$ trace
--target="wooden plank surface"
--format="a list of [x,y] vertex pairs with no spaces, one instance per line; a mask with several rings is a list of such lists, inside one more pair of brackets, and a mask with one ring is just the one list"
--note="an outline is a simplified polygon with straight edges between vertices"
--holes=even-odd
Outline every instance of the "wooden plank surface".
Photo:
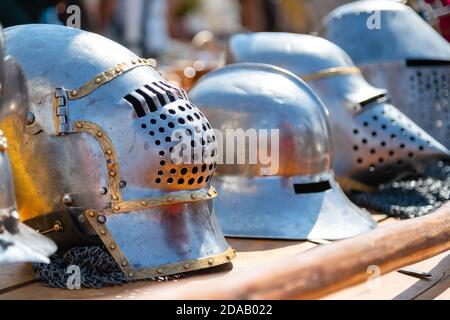
[[[155,298],[160,290],[166,291],[167,282],[160,282],[142,281],[120,286],[97,289],[68,290],[47,288],[34,281],[29,264],[20,264],[0,268],[0,299],[140,299]],[[424,298],[449,299],[448,281],[449,277],[443,275],[450,271],[450,252],[419,263],[413,266],[415,269],[432,273],[430,280],[421,280],[395,272],[390,273],[381,277],[381,287],[369,290],[365,284],[347,289],[326,297],[326,299],[416,299]],[[289,259],[317,246],[317,244],[309,242],[234,239],[229,239],[230,244],[238,251],[238,255],[231,265],[220,267],[214,270],[198,272],[186,278],[175,281],[179,289],[188,288],[193,284],[204,285],[213,279],[226,281],[238,274],[251,272],[264,266],[268,263],[288,261]],[[397,220],[381,215],[375,215],[376,220],[380,221],[380,226],[397,223]]]

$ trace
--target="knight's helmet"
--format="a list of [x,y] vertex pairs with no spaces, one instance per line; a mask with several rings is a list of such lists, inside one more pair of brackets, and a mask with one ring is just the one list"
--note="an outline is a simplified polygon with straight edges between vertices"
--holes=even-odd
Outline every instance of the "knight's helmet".
[[210,73],[200,79],[189,93],[190,97],[207,116],[216,132],[216,137],[221,137],[222,145],[219,150],[219,158],[224,164],[220,165],[214,182],[221,196],[214,200],[219,221],[226,235],[239,237],[293,239],[338,239],[353,236],[370,230],[375,224],[369,215],[349,201],[335,181],[331,169],[332,149],[326,112],[320,100],[304,82],[294,75],[282,69],[262,64],[234,64]]
[[410,173],[420,172],[427,163],[436,159],[444,159],[449,157],[449,151],[391,104],[385,90],[374,88],[364,79],[349,57],[341,48],[322,38],[306,35],[283,33],[255,33],[235,35],[230,41],[228,61],[237,62],[254,62],[267,63],[287,69],[304,79],[320,97],[329,111],[335,149],[333,166],[339,181],[345,189],[356,189],[368,191],[379,184]]
[[429,25],[411,8],[401,3],[383,0],[372,1],[358,1],[340,7],[331,12],[322,22],[322,28],[321,33],[324,37],[342,47],[362,70],[367,79],[373,84],[387,89],[395,105],[445,146],[450,149],[450,107],[449,103],[450,69],[450,44],[436,31]]
[[151,65],[151,60],[141,59],[124,47],[99,35],[67,27],[51,25],[25,25],[6,29],[7,52],[21,64],[28,83],[31,113],[24,132],[20,123],[10,122],[3,124],[5,134],[12,139],[10,151],[18,205],[22,220],[54,239],[61,249],[102,242],[128,278],[137,279],[173,274],[211,267],[227,263],[234,257],[234,253],[225,240],[216,219],[211,199],[218,195],[210,183],[216,166],[212,161],[195,164],[179,161],[170,154],[179,149],[181,132],[192,135],[210,127],[205,117],[187,98],[185,92],[167,83]]
[[[37,262],[49,262],[47,257],[57,250],[53,242],[33,230],[20,222],[17,210],[9,161],[7,153],[8,147],[7,141],[2,131],[0,129],[0,264],[7,263],[30,261]],[[9,57],[4,57],[3,38],[3,32],[0,25],[0,121],[6,118],[24,120],[26,116],[28,105],[27,95],[24,78],[20,68],[14,60]]]

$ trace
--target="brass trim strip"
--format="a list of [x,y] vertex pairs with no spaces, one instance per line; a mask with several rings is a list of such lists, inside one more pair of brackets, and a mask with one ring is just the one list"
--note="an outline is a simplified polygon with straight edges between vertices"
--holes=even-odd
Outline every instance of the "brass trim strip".
[[90,135],[95,138],[100,145],[102,149],[106,162],[108,173],[108,190],[111,196],[111,201],[113,208],[115,204],[122,202],[122,195],[120,185],[121,178],[120,177],[120,168],[119,164],[118,157],[113,144],[111,140],[108,135],[104,132],[102,128],[95,124],[87,121],[74,121],[73,131],[79,133],[86,133]]
[[340,75],[344,75],[361,74],[361,70],[357,67],[334,67],[336,68],[331,68],[322,70],[315,73],[304,75],[300,75],[299,77],[305,81],[311,81]]
[[87,210],[85,213],[86,218],[99,236],[102,242],[105,246],[122,271],[128,278],[137,280],[176,274],[212,267],[224,264],[230,262],[236,255],[236,251],[230,247],[225,251],[217,255],[193,260],[189,260],[178,263],[156,266],[154,268],[133,270],[127,258],[115,242],[111,234],[105,224],[105,220],[97,217],[104,216],[93,210]]
[[67,91],[69,100],[74,100],[82,98],[99,88],[101,86],[111,81],[117,77],[135,68],[145,66],[149,66],[154,68],[154,64],[155,64],[153,59],[146,59],[138,58],[132,60],[128,62],[121,63],[99,74],[94,78],[83,85],[77,89],[64,89]]
[[156,207],[178,204],[179,203],[183,203],[200,201],[209,200],[217,197],[217,192],[214,187],[211,186],[209,190],[202,189],[197,191],[187,192],[183,192],[181,191],[164,196],[160,197],[143,199],[134,201],[123,201],[112,206],[112,213],[122,213]]

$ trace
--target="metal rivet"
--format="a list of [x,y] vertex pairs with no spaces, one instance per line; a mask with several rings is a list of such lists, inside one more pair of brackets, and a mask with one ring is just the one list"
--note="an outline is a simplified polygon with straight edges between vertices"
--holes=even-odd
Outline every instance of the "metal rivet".
[[140,202],[142,206],[148,205],[147,204],[147,202],[146,201],[142,201]]
[[121,72],[121,69],[120,68],[116,68],[115,71],[117,74]]
[[72,96],[77,96],[77,94],[78,94],[76,90],[73,90],[71,93]]
[[227,260],[231,260],[230,254],[229,256],[227,253],[226,258]]
[[207,194],[209,197],[213,196],[213,195],[212,191],[208,191]]
[[106,235],[106,231],[105,230],[101,230],[100,233],[102,235]]
[[157,271],[160,275],[161,273],[162,275],[163,271],[162,269],[158,269]]
[[95,217],[95,212],[93,211],[89,211],[88,215],[91,217]]
[[86,219],[87,218],[83,215],[79,215],[77,218],[78,222],[82,224],[85,223]]
[[62,202],[67,206],[69,206],[73,204],[73,199],[71,195],[72,194],[65,194],[62,198]]
[[102,81],[101,80],[100,78],[96,78],[95,82],[98,84]]
[[95,134],[99,137],[102,137],[103,136],[102,132],[99,131]]
[[56,232],[60,232],[64,230],[63,229],[61,222],[57,221],[56,221],[53,226],[53,230]]
[[209,265],[213,265],[213,260],[211,259],[209,259],[208,262]]
[[128,265],[127,261],[123,260],[121,263],[121,265],[125,267],[126,266]]
[[77,128],[81,128],[84,126],[80,123],[77,123],[76,126]]
[[98,223],[103,224],[105,224],[107,219],[106,218],[104,215],[99,215],[97,218]]
[[115,250],[116,249],[116,245],[115,244],[111,244],[110,247],[110,249]]
[[132,278],[134,275],[131,271],[128,275],[129,278]]
[[136,64],[137,62],[136,58],[135,60],[134,58],[132,61],[132,64]]
[[117,195],[115,195],[111,198],[113,198],[113,200],[117,201],[119,198]]
[[109,155],[112,155],[112,151],[109,149],[105,152]]
[[32,112],[28,112],[26,116],[26,124],[29,125],[33,124],[35,121],[35,117],[33,113]]
[[120,210],[120,206],[118,205],[114,205],[114,210]]
[[126,181],[120,181],[119,184],[120,188],[122,188],[122,189],[126,187],[127,184]]
[[107,188],[103,187],[101,187],[99,191],[101,195],[105,195],[107,192]]
[[189,268],[190,270],[190,265],[189,264],[185,264],[184,267],[184,269],[188,270]]
[[234,249],[232,249],[232,251],[235,255],[236,254],[236,250]]
[[114,171],[110,171],[110,176],[114,177],[115,175],[116,177],[116,172]]

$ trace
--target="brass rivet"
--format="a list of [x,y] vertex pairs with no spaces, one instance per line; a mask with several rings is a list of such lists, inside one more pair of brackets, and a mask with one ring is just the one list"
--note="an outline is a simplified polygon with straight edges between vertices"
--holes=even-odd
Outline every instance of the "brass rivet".
[[116,201],[120,198],[116,195],[114,195],[113,198],[113,200],[117,200]]
[[131,271],[128,275],[129,278],[132,278],[134,275]]
[[95,212],[93,211],[89,211],[89,213],[88,213],[90,217],[95,217]]
[[56,232],[60,232],[63,231],[63,228],[60,222],[58,221],[56,221],[53,226],[53,230]]
[[141,201],[141,205],[143,206],[147,205],[147,202],[145,201]]
[[76,126],[77,128],[81,128],[84,126],[80,123],[77,123]]
[[114,205],[114,210],[120,210],[120,206],[118,205]]
[[72,96],[77,96],[77,94],[78,94],[76,90],[73,90],[71,93]]
[[189,268],[190,270],[190,265],[189,264],[185,264],[184,267],[184,269],[188,270]]
[[230,254],[229,256],[227,253],[226,258],[227,260],[231,260]]
[[115,175],[116,177],[116,172],[114,171],[110,171],[110,176],[114,177]]
[[99,131],[95,134],[99,137],[102,137],[103,136],[102,132]]
[[213,260],[211,259],[209,259],[208,262],[209,265],[213,265]]
[[110,249],[114,250],[115,248],[116,250],[116,245],[114,243],[110,245]]
[[118,75],[121,71],[121,69],[120,68],[116,68],[115,71]]
[[101,230],[100,233],[102,235],[106,235],[106,231],[105,230]]
[[111,153],[113,152],[109,149],[105,152],[109,155],[113,154]]
[[161,273],[162,275],[163,271],[162,269],[158,269],[157,271],[160,275]]
[[126,266],[128,265],[127,261],[123,260],[121,263],[121,265],[125,267]]

